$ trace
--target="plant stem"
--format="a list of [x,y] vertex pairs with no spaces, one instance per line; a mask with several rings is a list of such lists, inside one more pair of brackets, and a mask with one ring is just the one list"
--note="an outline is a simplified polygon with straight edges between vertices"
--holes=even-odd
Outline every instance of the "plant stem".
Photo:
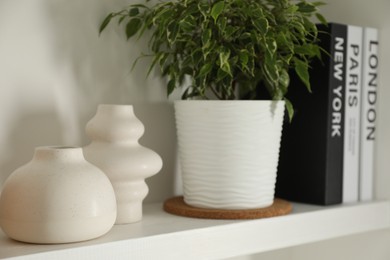
[[214,88],[214,87],[211,86],[210,88],[214,95],[220,100],[224,99],[222,98],[224,97],[221,97],[218,93]]

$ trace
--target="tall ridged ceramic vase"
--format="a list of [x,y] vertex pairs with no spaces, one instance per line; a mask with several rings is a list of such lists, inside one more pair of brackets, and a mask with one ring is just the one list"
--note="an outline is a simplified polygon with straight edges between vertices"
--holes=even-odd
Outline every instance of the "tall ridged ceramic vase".
[[182,173],[184,201],[189,205],[202,208],[227,209],[250,209],[267,207],[273,204],[282,127],[284,111],[284,101],[190,101],[176,101],[174,105],[178,138],[178,147]]
[[86,132],[92,142],[84,148],[84,154],[86,159],[97,166],[105,172],[114,187],[117,203],[117,215],[116,224],[123,224],[137,222],[142,219],[142,203],[148,192],[148,187],[144,179],[154,175],[159,172],[162,167],[162,159],[158,154],[151,150],[140,145],[138,141],[144,132],[144,127],[140,120],[136,117],[133,110],[133,106],[129,105],[99,105],[96,114],[88,123],[86,127]]

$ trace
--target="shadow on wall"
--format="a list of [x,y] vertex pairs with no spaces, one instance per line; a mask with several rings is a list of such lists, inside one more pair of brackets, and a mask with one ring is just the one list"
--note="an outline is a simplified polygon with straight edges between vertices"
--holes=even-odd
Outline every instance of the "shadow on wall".
[[[173,105],[168,103],[133,103],[135,116],[141,121],[145,128],[144,134],[139,141],[141,145],[151,149],[159,154],[163,161],[163,166],[160,172],[156,175],[145,180],[149,187],[149,193],[145,201],[148,202],[159,202],[173,196],[175,192],[175,178],[174,174],[176,165],[176,135]],[[94,116],[94,111],[86,121],[85,124]],[[87,140],[86,144],[91,141]]]
[[148,180],[150,191],[146,201],[160,201],[173,193],[173,175],[175,148],[176,144],[173,109],[172,105],[166,102],[166,92],[162,86],[163,82],[158,77],[146,79],[146,72],[144,68],[148,67],[148,60],[141,60],[133,72],[129,72],[133,61],[142,52],[146,52],[146,44],[141,41],[137,42],[126,42],[123,30],[114,24],[99,37],[98,31],[100,23],[109,12],[122,9],[130,3],[125,0],[95,2],[95,0],[76,1],[60,0],[55,1],[45,0],[45,5],[53,36],[55,61],[59,68],[68,71],[72,79],[74,92],[77,98],[76,109],[78,117],[82,146],[89,142],[85,134],[84,128],[86,124],[95,114],[98,104],[104,103],[111,104],[134,104],[134,109],[137,116],[144,124],[146,129],[145,133],[141,140],[142,144],[156,151],[163,157],[164,165],[161,172]]
[[141,120],[145,127],[145,132],[138,143],[153,150],[159,154],[163,161],[163,168],[158,174],[150,178],[146,179],[150,191],[146,200],[156,202],[167,198],[173,196],[174,192],[174,179],[176,148],[176,133],[174,119],[174,113],[173,106],[167,103],[162,103],[158,104],[134,104],[134,112],[137,118]]
[[12,172],[32,159],[35,147],[42,146],[63,145],[62,127],[57,115],[48,110],[41,110],[33,111],[25,110],[16,115],[15,114],[14,124],[9,126],[8,143],[4,146],[6,150],[2,153],[7,155],[7,157],[0,158],[0,187],[6,179]]

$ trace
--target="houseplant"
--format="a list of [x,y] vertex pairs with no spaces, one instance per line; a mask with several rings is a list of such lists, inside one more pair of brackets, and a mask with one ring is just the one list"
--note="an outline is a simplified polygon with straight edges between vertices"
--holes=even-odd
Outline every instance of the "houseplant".
[[[105,18],[100,27],[101,33],[115,17],[123,25],[128,38],[146,36],[145,32],[151,30],[149,41],[151,54],[141,54],[140,58],[149,56],[153,57],[148,74],[157,64],[160,68],[162,76],[167,78],[167,92],[168,96],[177,87],[184,87],[182,99],[202,99],[202,101],[177,101],[175,105],[178,133],[179,150],[183,171],[183,180],[198,183],[198,189],[184,185],[184,197],[188,204],[203,207],[240,208],[264,207],[272,203],[274,181],[276,172],[282,121],[285,106],[291,119],[293,115],[293,105],[285,98],[289,85],[289,70],[293,69],[310,92],[309,72],[309,60],[321,57],[321,51],[317,44],[317,28],[310,18],[315,15],[322,23],[327,21],[317,12],[321,2],[310,3],[305,1],[275,0],[180,0],[159,2],[155,4],[133,4],[121,11],[111,13]],[[265,162],[267,170],[262,174],[272,176],[266,181],[269,189],[267,202],[248,205],[239,200],[234,206],[221,201],[229,192],[239,193],[238,197],[249,197],[238,190],[260,189],[260,184],[242,188],[223,189],[224,184],[232,175],[235,182],[242,177],[250,164],[249,175],[251,179]],[[251,123],[258,124],[260,118],[266,118],[268,124],[275,125],[269,128],[270,133],[264,133],[265,126],[261,125],[252,126]],[[205,176],[209,176],[212,172],[223,179],[212,184],[209,180],[199,180]],[[200,190],[205,199],[201,202],[189,198]],[[204,195],[204,189],[217,191],[218,195]],[[233,114],[238,122],[226,122],[227,117]],[[183,86],[186,78],[191,78],[191,83],[187,86]],[[261,109],[269,115],[255,114]],[[224,102],[206,101],[211,99],[225,100]],[[262,103],[262,108],[252,105],[255,103]],[[247,110],[250,105],[254,110],[253,114]],[[266,99],[262,101],[236,101]],[[262,147],[268,147],[263,151],[257,150]],[[274,145],[266,143],[273,139]],[[183,115],[182,109],[190,113]],[[208,204],[205,200],[214,202]],[[246,163],[241,162],[244,157]],[[209,142],[203,139],[210,138]]]

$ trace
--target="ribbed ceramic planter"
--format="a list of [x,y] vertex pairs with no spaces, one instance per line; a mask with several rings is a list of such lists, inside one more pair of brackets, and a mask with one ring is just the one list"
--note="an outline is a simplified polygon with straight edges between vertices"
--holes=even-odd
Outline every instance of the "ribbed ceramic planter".
[[273,203],[282,126],[284,111],[284,101],[176,101],[174,105],[178,137],[178,145],[182,174],[184,199],[187,204],[197,207],[223,209],[246,209],[267,207]]
[[0,224],[5,233],[13,239],[31,243],[66,243],[87,240],[98,237],[108,232],[112,227],[116,218],[116,204],[114,190],[107,176],[99,169],[85,160],[81,148],[63,147],[37,147],[32,160],[12,173],[6,181],[0,197]]
[[162,167],[162,159],[158,154],[150,149],[140,145],[138,141],[143,134],[145,129],[142,122],[135,116],[132,105],[105,105],[99,105],[96,115],[89,121],[86,127],[87,136],[93,141],[84,148],[84,154],[87,160],[94,164],[104,171],[110,180],[114,188],[117,201],[117,215],[116,224],[123,224],[136,222],[142,220],[142,205],[143,199],[148,195],[148,187],[144,179],[154,175],[159,172]]

